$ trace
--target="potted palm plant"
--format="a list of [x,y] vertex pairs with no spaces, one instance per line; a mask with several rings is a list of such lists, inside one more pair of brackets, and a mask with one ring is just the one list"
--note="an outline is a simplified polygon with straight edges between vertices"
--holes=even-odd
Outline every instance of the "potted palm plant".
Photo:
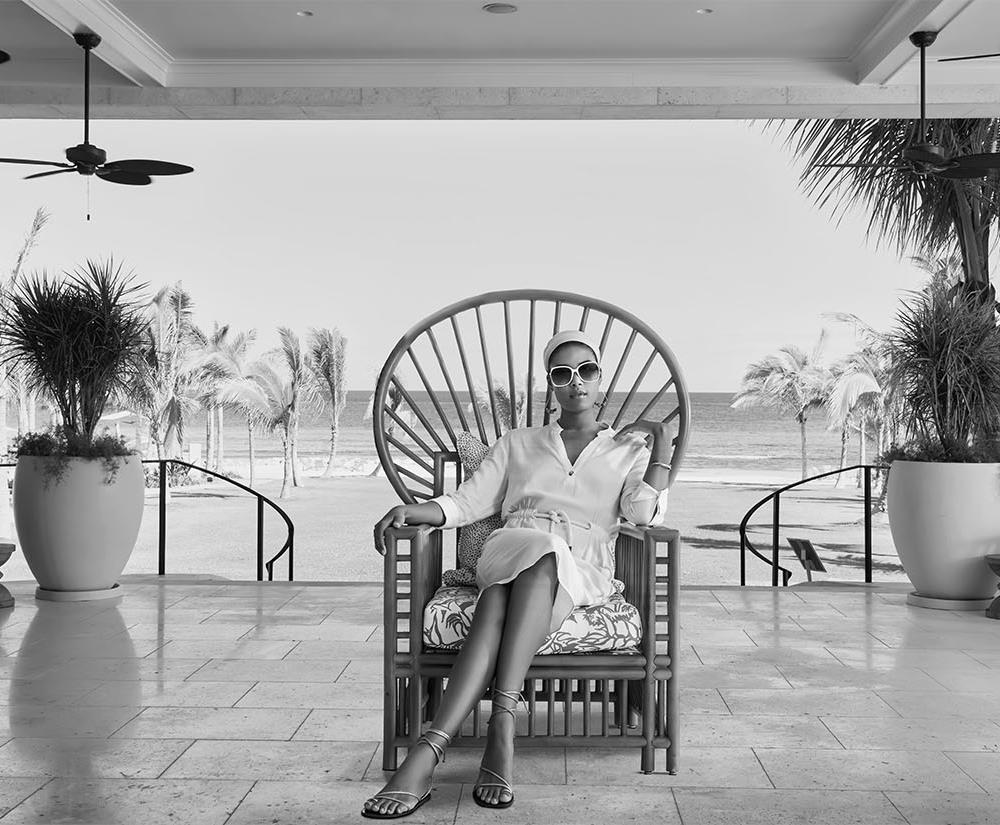
[[141,461],[120,438],[95,433],[106,404],[133,384],[140,366],[140,347],[145,318],[132,276],[123,274],[120,264],[88,262],[85,267],[56,280],[40,274],[18,281],[9,295],[0,325],[6,364],[21,371],[32,390],[54,401],[60,423],[46,432],[25,434],[15,442],[14,519],[21,549],[38,584],[36,598],[57,601],[74,601],[112,597],[122,593],[116,581],[133,550],[142,516],[144,483]]
[[911,604],[948,609],[986,608],[998,582],[984,557],[1000,548],[1000,336],[992,303],[983,303],[967,290],[936,279],[897,313],[897,328],[888,336],[890,392],[897,393],[903,409],[906,444],[891,446],[880,459],[890,465],[887,501],[890,530],[903,567],[916,590],[907,598]]

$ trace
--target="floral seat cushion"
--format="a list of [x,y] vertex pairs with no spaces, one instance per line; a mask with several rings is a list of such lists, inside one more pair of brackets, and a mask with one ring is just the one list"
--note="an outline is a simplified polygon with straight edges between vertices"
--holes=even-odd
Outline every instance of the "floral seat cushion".
[[[558,629],[548,635],[538,651],[539,654],[556,654],[610,651],[635,651],[641,640],[641,623],[637,609],[625,600],[621,593],[621,584],[617,581],[615,591],[607,603],[576,608]],[[456,650],[460,648],[469,631],[478,596],[478,588],[471,586],[446,586],[439,587],[428,603],[424,611],[423,636],[425,645],[430,648]]]

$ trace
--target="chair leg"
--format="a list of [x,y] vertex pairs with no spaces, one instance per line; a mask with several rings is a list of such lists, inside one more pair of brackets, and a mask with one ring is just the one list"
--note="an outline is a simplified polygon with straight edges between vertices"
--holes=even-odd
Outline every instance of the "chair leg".
[[395,745],[397,728],[397,721],[399,717],[399,697],[396,677],[388,673],[385,678],[383,709],[383,749],[382,770],[387,771],[393,771],[397,769],[398,763],[398,750]]
[[655,750],[652,744],[643,745],[641,759],[641,770],[643,774],[649,774],[653,772],[655,767]]
[[679,689],[677,679],[671,676],[666,685],[666,734],[669,740],[666,757],[668,773],[672,775],[676,774],[679,749]]

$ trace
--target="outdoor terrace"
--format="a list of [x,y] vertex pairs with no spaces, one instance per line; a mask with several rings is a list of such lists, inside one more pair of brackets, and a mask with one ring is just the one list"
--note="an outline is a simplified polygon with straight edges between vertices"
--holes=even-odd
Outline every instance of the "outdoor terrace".
[[[359,822],[362,801],[381,786],[381,589],[378,585],[210,580],[201,576],[123,576],[126,594],[116,602],[53,604],[34,600],[34,581],[5,582],[18,602],[0,614],[0,659],[7,710],[0,738],[0,821],[228,825]],[[454,747],[437,772],[433,798],[409,822],[684,823],[981,823],[994,822],[1000,801],[1000,623],[975,615],[907,607],[904,585],[826,586],[807,588],[685,588],[682,592],[681,749],[679,774],[667,776],[661,750],[654,775],[640,774],[638,753],[564,748],[522,750],[518,753],[515,806],[504,813],[476,807],[470,797],[480,754]]]

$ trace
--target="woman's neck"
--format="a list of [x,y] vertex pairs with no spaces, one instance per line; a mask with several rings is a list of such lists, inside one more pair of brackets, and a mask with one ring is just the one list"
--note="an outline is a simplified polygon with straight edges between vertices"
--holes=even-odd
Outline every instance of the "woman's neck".
[[596,414],[594,408],[578,411],[570,411],[562,410],[557,422],[563,430],[582,431],[587,431],[595,429],[599,426],[596,420]]

